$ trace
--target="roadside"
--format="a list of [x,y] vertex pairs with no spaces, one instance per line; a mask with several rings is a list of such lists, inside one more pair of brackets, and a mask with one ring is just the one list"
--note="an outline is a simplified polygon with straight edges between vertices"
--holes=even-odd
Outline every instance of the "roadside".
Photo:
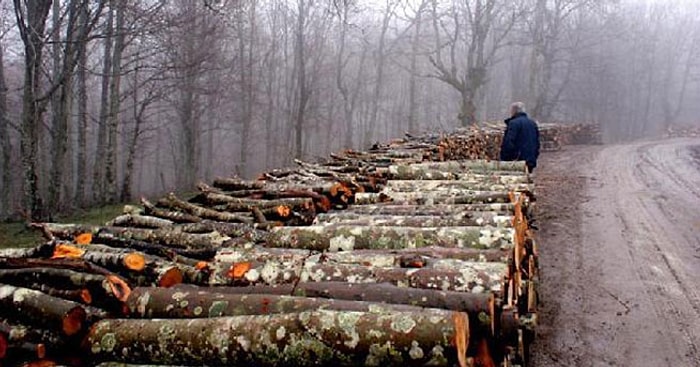
[[540,323],[537,340],[532,349],[533,366],[700,366],[700,287],[697,282],[700,266],[700,174],[697,158],[699,140],[676,139],[662,141],[606,146],[568,147],[563,151],[545,155],[537,178],[538,190],[539,235],[541,279]]

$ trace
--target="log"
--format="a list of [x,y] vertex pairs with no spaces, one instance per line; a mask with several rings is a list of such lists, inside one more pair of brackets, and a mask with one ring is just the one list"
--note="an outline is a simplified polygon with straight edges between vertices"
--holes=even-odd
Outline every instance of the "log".
[[171,211],[156,207],[156,206],[149,201],[144,198],[141,198],[141,202],[144,207],[145,213],[153,216],[169,220],[175,223],[193,223],[200,222],[203,218],[190,214],[177,211]]
[[0,249],[0,258],[31,258],[50,257],[53,253],[55,245],[55,241],[48,241],[50,242],[43,243],[37,246],[28,248],[6,248]]
[[[67,299],[105,309],[112,312],[121,312],[123,303],[119,298],[124,298],[123,290],[116,288],[112,281],[105,275],[83,273],[66,269],[39,267],[18,269],[0,269],[0,283],[37,290],[56,297]],[[56,290],[65,292],[62,297],[61,292],[54,292]]]
[[406,215],[402,216],[380,215],[371,215],[355,214],[351,212],[337,212],[335,213],[319,214],[314,221],[314,225],[341,224],[347,226],[385,226],[408,227],[446,227],[483,226],[512,227],[513,216],[503,215],[494,215],[487,212],[483,212],[478,215],[471,215],[467,216],[459,215],[439,215],[427,216],[416,216]]
[[34,327],[30,328],[16,323],[10,323],[3,319],[0,323],[0,360],[17,363],[21,361],[42,359],[48,356],[55,356],[65,353],[66,339],[56,334],[47,330]]
[[163,219],[156,216],[151,216],[135,214],[124,214],[117,217],[110,221],[105,225],[110,226],[131,227],[148,228],[160,228],[172,226],[174,222],[168,219]]
[[453,204],[479,204],[502,203],[511,203],[510,194],[506,191],[477,191],[461,190],[459,191],[441,192],[437,191],[431,192],[386,192],[382,193],[390,198],[393,203],[397,204],[420,205]]
[[336,300],[325,298],[315,298],[268,294],[232,294],[218,293],[215,288],[166,289],[162,288],[135,288],[126,303],[129,311],[129,318],[166,318],[170,319],[185,318],[198,318],[289,313],[318,310],[352,311],[359,312],[377,312],[381,309],[388,311],[413,312],[421,312],[423,308],[407,305],[393,305],[370,302],[345,300]]
[[470,340],[468,320],[466,314],[449,311],[430,310],[419,313],[367,313],[359,312],[315,311],[287,314],[244,316],[183,320],[105,320],[98,323],[91,329],[86,339],[84,352],[91,361],[116,361],[134,363],[169,364],[277,366],[281,365],[310,366],[327,365],[342,366],[402,364],[407,366],[438,365],[466,364],[466,351]]
[[269,285],[302,282],[342,281],[350,283],[388,283],[405,287],[479,293],[490,291],[499,293],[503,290],[502,281],[507,274],[508,265],[500,263],[463,263],[463,268],[449,270],[429,268],[414,268],[410,269],[341,264],[319,263],[312,262],[294,266],[273,261],[262,263],[236,263],[227,268],[223,267],[215,268],[215,272],[210,279],[212,285],[238,285],[265,284]]
[[243,180],[239,178],[223,178],[219,177],[214,179],[213,184],[214,188],[230,191],[249,190],[255,190],[260,189],[266,184],[262,181],[249,181]]
[[163,287],[168,287],[182,282],[183,276],[181,271],[176,264],[168,262],[159,258],[141,253],[125,249],[113,248],[108,246],[92,244],[83,248],[79,248],[68,245],[57,245],[57,252],[66,251],[72,254],[79,253],[81,258],[97,265],[125,276],[134,284],[139,285],[155,285]]
[[[214,288],[217,293],[232,294],[269,294],[306,297],[399,304],[428,308],[434,308],[464,312],[470,314],[470,322],[475,315],[473,326],[479,325],[493,327],[495,307],[495,298],[493,293],[472,293],[400,287],[386,283],[365,283],[327,282],[310,282],[294,284],[260,285],[241,287],[227,287],[223,286]],[[172,288],[184,291],[195,291],[201,288],[182,284]]]
[[411,227],[386,227],[327,225],[325,226],[295,227],[282,227],[274,228],[267,237],[265,245],[269,247],[296,248],[320,251],[345,251],[359,249],[388,249],[415,248],[429,246],[454,247],[464,248],[466,247],[487,249],[492,248],[512,249],[514,232],[513,228],[479,227],[447,227],[441,228],[427,227],[423,228]]
[[443,215],[447,213],[467,216],[480,214],[475,212],[490,212],[494,215],[512,215],[516,206],[512,204],[505,204],[497,203],[493,204],[474,204],[452,205],[447,204],[439,205],[394,205],[390,204],[372,205],[355,205],[343,212],[370,215],[407,215],[420,216]]
[[111,247],[135,250],[143,252],[150,255],[157,256],[181,264],[195,266],[203,260],[208,260],[214,257],[216,253],[216,249],[204,250],[196,250],[180,249],[166,246],[154,243],[136,240],[129,240],[116,237],[108,233],[98,233],[93,239],[96,243],[100,243]]
[[86,324],[87,314],[85,309],[80,304],[50,296],[38,291],[7,285],[0,285],[0,309],[4,316],[12,320],[23,322],[68,336],[74,335],[82,331]]
[[392,166],[377,169],[376,174],[382,175],[391,180],[429,180],[448,181],[457,180],[471,182],[488,182],[500,184],[528,183],[532,180],[521,172],[499,171],[490,172],[487,174],[478,171],[476,172],[468,170],[452,170],[446,171],[438,169],[433,169],[418,165],[406,165],[402,166]]
[[524,161],[508,161],[486,160],[480,160],[463,160],[439,162],[428,162],[413,164],[410,166],[415,167],[440,170],[450,172],[455,172],[478,171],[490,173],[494,171],[501,172],[516,172],[519,174],[524,175],[527,173],[526,169],[526,165]]
[[464,190],[473,191],[515,191],[524,192],[522,191],[534,192],[534,185],[526,183],[510,183],[506,184],[486,182],[473,182],[458,180],[453,181],[425,180],[389,180],[386,185],[384,192],[422,192],[431,191],[450,192],[460,192]]
[[165,197],[158,201],[158,205],[165,207],[185,212],[203,219],[208,219],[222,222],[245,223],[253,223],[253,219],[250,215],[236,214],[228,212],[221,212],[184,201],[180,199],[173,193],[169,193]]

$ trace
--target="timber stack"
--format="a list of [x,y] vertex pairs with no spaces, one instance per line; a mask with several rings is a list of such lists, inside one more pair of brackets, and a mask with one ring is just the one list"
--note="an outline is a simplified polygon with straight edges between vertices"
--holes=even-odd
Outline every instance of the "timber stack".
[[695,138],[700,137],[700,126],[679,126],[669,125],[664,133],[664,138]]
[[151,365],[253,365],[257,366],[360,365],[523,366],[536,321],[537,249],[529,226],[535,189],[523,162],[499,162],[474,158],[491,158],[498,146],[488,135],[459,131],[453,134],[410,136],[363,151],[343,151],[316,163],[296,161],[296,168],[268,171],[254,181],[226,177],[198,185],[199,194],[186,198],[171,193],[158,200],[142,200],[140,206],[125,206],[124,213],[102,226],[74,224],[36,223],[48,241],[33,248],[0,251],[0,361],[5,365],[35,363],[80,366],[116,363]]

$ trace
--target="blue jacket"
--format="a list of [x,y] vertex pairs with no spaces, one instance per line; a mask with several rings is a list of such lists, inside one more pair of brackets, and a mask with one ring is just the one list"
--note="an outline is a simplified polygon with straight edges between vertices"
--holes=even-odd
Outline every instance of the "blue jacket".
[[525,161],[530,168],[535,168],[539,154],[540,147],[539,136],[539,131],[537,125],[533,120],[529,119],[526,113],[518,113],[505,121],[507,127],[503,139],[501,147],[500,156],[500,161]]

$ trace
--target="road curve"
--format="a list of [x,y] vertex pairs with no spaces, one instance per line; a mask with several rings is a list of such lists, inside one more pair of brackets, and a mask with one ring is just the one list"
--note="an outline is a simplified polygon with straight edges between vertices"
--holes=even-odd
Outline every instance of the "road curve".
[[543,227],[541,242],[542,274],[542,332],[533,349],[533,366],[577,365],[582,366],[700,366],[700,140],[676,139],[620,145],[575,148],[546,157],[542,165],[543,188],[538,195],[545,197],[551,193],[553,198],[542,203]]

